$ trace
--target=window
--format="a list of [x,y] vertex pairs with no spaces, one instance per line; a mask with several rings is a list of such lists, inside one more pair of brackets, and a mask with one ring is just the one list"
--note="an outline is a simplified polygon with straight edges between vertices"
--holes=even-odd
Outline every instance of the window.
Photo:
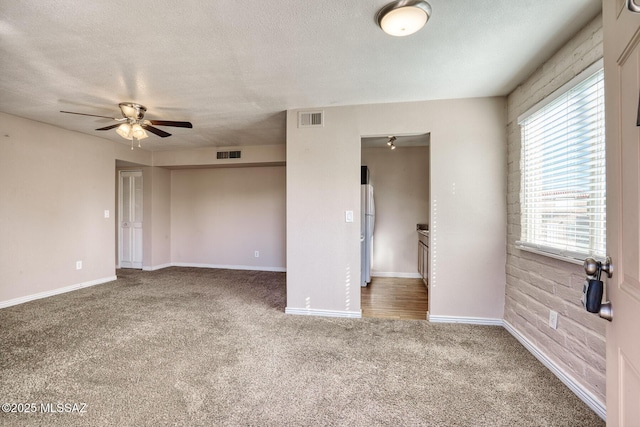
[[582,260],[587,256],[605,257],[606,251],[606,193],[605,164],[604,99],[604,86],[602,60],[590,67],[555,93],[519,117],[522,144],[521,159],[521,240],[517,243],[521,248],[538,251],[558,257]]

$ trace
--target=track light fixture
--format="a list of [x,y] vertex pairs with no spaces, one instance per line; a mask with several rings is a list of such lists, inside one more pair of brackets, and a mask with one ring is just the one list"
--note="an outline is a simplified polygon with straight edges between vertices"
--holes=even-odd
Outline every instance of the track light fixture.
[[394,142],[396,141],[396,137],[394,136],[389,136],[388,138],[387,145],[391,148],[389,149],[394,150],[396,147]]

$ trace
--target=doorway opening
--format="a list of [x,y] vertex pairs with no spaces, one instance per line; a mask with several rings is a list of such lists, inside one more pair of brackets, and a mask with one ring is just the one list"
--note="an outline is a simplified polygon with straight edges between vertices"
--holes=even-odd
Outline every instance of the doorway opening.
[[143,259],[143,181],[142,171],[120,170],[118,176],[118,263],[120,268],[142,269]]
[[[424,254],[419,253],[420,244],[417,226],[428,228],[430,212],[430,134],[368,136],[361,138],[361,187],[365,178],[364,165],[369,174],[367,182],[375,196],[375,213],[372,240],[372,254],[370,264],[370,281],[361,288],[361,305],[364,317],[378,317],[408,319],[426,319],[429,304],[428,291],[428,269],[424,268]],[[361,249],[361,276],[366,277],[366,262],[362,263],[363,253]],[[365,237],[365,221],[361,221],[361,238]]]

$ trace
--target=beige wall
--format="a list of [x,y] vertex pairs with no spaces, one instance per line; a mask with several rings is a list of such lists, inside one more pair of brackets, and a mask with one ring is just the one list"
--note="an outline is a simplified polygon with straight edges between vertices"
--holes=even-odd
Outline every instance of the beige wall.
[[[284,144],[276,146],[250,146],[226,148],[209,148],[165,151],[149,153],[153,160],[154,167],[134,166],[119,167],[119,170],[141,170],[143,174],[144,197],[143,202],[143,270],[153,270],[166,267],[176,263],[183,265],[215,266],[220,264],[197,261],[202,254],[192,260],[188,260],[181,256],[180,261],[172,260],[171,217],[172,204],[171,185],[173,172],[187,169],[200,170],[243,168],[241,174],[247,174],[248,179],[255,174],[255,167],[284,165]],[[265,265],[268,260],[253,260],[247,264],[235,263],[225,265],[284,269],[284,261],[279,261],[277,267]],[[241,248],[236,245],[234,251],[228,252],[227,256],[242,262],[248,261],[244,257],[247,252],[253,254],[253,242],[250,248]],[[216,151],[235,150],[242,150],[242,159],[216,159]],[[284,259],[284,238],[278,234],[277,241],[266,243],[265,247],[281,247],[281,259]],[[233,219],[241,223],[245,213],[240,211],[240,216]],[[234,172],[210,172],[210,174],[228,174]],[[268,253],[277,254],[277,249]],[[181,249],[177,248],[178,253],[184,253]],[[237,257],[233,254],[244,254]],[[175,172],[179,176],[181,172]]]
[[150,270],[171,266],[171,254],[170,250],[171,244],[170,228],[171,194],[171,170],[155,167],[145,167],[141,169],[143,173],[143,190],[144,194],[143,201],[143,269]]
[[163,168],[153,167],[151,175],[152,177],[152,198],[151,202],[152,212],[152,236],[151,261],[149,265],[154,269],[171,264],[171,219],[170,215],[171,209],[171,171]]
[[[515,247],[515,241],[520,240],[520,131],[516,118],[539,101],[560,87],[602,56],[602,22],[599,16],[589,24],[513,92],[508,96],[508,155],[509,163],[508,186],[508,246],[505,321],[529,341],[568,375],[584,386],[604,407],[605,395],[605,331],[606,321],[583,310],[580,301],[585,272],[581,266],[520,250]],[[549,310],[556,310],[559,314],[557,331],[548,326]]]
[[[173,263],[181,265],[222,266],[241,268],[285,270],[285,167],[251,167],[247,168],[219,168],[175,170],[171,171],[171,258]],[[259,258],[253,257],[256,249],[260,254]]]
[[394,151],[387,148],[362,148],[361,165],[367,165],[370,171],[371,183],[374,187],[374,195],[376,211],[372,272],[373,276],[396,277],[420,277],[417,271],[417,244],[416,223],[428,223],[429,213],[429,146],[407,147],[398,146]]
[[[27,300],[34,295],[43,296],[64,288],[79,287],[112,279],[115,275],[115,160],[119,158],[123,160],[150,163],[150,153],[139,150],[131,153],[125,145],[0,113],[0,226],[0,305],[9,305]],[[76,270],[76,262],[82,260],[82,270]],[[110,218],[104,219],[104,210],[110,210]]]
[[[285,146],[284,142],[279,145],[248,146],[236,147],[214,147],[184,150],[172,150],[156,152],[153,153],[153,166],[174,167],[197,166],[205,167],[208,166],[233,166],[262,165],[268,164],[277,165],[283,165],[285,160]],[[235,150],[241,150],[242,154],[240,159],[223,159],[217,160],[216,155],[217,151],[232,151]]]
[[325,108],[324,127],[297,129],[297,110],[288,111],[287,135],[287,312],[358,316],[360,311],[360,268],[359,223],[345,223],[345,210],[352,210],[359,218],[361,137],[374,136],[431,133],[431,189],[431,263],[430,314],[436,319],[465,317],[482,321],[500,322],[503,315],[505,272],[506,208],[505,98],[478,98],[469,99]]

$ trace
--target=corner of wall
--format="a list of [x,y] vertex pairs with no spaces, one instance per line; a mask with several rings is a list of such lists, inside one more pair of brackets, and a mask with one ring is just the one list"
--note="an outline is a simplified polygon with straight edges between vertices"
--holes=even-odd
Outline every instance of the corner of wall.
[[[606,347],[604,322],[587,314],[580,305],[581,290],[584,277],[580,266],[519,250],[514,244],[520,237],[520,137],[517,117],[559,88],[584,69],[602,57],[602,17],[598,16],[577,33],[571,40],[550,58],[508,96],[507,112],[507,212],[508,216],[505,303],[504,319],[514,331],[529,342],[565,375],[570,377],[598,402],[605,402],[605,359]],[[553,329],[548,326],[549,311],[558,312],[558,329]]]

